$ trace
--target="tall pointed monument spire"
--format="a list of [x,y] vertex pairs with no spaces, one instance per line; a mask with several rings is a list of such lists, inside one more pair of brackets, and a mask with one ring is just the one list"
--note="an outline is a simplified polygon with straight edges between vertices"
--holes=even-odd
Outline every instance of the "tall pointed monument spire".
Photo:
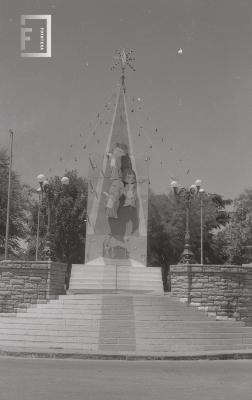
[[114,56],[114,64],[112,68],[113,69],[115,69],[119,64],[121,71],[121,86],[124,91],[124,93],[126,92],[125,77],[125,76],[126,67],[130,67],[134,72],[135,70],[133,66],[132,63],[135,59],[133,56],[133,50],[128,50],[127,52],[124,48],[121,52],[121,50],[117,50],[116,52],[116,56]]
[[102,257],[106,259],[126,259],[132,262],[137,261],[145,264],[146,260],[147,236],[147,204],[148,182],[147,174],[143,174],[146,165],[136,160],[134,154],[133,142],[128,119],[125,94],[126,93],[125,70],[127,65],[133,68],[130,63],[131,59],[131,53],[126,53],[124,49],[116,61],[121,67],[121,81],[111,128],[107,142],[106,150],[104,155],[92,155],[92,162],[90,167],[88,209],[88,220],[86,246],[86,262]]

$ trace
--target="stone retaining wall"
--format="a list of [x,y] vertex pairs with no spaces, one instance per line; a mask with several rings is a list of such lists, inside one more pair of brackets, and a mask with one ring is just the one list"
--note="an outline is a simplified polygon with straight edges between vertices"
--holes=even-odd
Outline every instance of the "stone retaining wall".
[[252,326],[252,264],[242,265],[243,266],[233,265],[174,265],[170,267],[171,281],[171,289],[172,295],[178,297],[183,301],[195,306],[202,310],[204,310],[210,315],[215,315],[217,319],[222,319],[233,318],[242,320],[248,325]]
[[25,308],[32,304],[35,304],[39,302],[45,302],[56,297],[61,294],[65,294],[65,282],[66,264],[47,261],[29,262],[31,261],[2,261],[0,264],[0,312],[3,313],[15,312],[20,308]]

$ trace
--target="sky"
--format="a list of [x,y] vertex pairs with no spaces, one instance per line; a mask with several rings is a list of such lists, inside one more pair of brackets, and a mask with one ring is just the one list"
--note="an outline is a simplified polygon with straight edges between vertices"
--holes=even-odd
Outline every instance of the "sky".
[[[128,68],[126,81],[129,119],[135,146],[136,157],[150,157],[149,168],[151,187],[155,192],[165,193],[169,190],[171,179],[176,178],[181,185],[191,185],[197,178],[201,178],[206,191],[221,194],[227,198],[233,198],[252,185],[251,173],[252,169],[252,4],[250,0],[40,0],[0,0],[0,147],[9,147],[9,129],[14,130],[14,168],[20,175],[22,181],[36,187],[36,176],[42,172],[48,177],[56,175],[63,176],[66,169],[77,168],[81,176],[88,176],[89,156],[103,151],[109,133],[120,75],[120,69],[111,70],[115,50],[125,48],[135,50],[134,72]],[[20,18],[22,14],[52,14],[52,58],[24,58],[20,56]]]

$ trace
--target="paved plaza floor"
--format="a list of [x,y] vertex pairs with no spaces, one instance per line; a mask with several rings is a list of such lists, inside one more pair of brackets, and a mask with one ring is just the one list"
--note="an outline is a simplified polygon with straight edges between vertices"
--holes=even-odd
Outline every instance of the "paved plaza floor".
[[0,400],[7,400],[134,400],[238,400],[251,400],[252,392],[252,360],[210,361],[131,361],[65,360],[8,358],[0,357]]

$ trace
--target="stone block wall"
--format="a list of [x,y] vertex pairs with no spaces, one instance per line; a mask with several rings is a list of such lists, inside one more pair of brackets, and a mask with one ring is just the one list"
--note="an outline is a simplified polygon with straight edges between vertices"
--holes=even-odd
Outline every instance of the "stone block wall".
[[178,297],[183,301],[195,306],[202,310],[204,310],[210,315],[214,315],[218,319],[222,319],[233,318],[242,320],[248,325],[252,326],[252,264],[242,265],[243,266],[233,265],[174,265],[170,267],[171,279],[171,289],[172,295]]
[[2,261],[0,264],[0,313],[6,313],[15,312],[19,309],[28,307],[29,305],[47,301],[56,297],[61,294],[65,294],[65,282],[66,264],[47,261]]

